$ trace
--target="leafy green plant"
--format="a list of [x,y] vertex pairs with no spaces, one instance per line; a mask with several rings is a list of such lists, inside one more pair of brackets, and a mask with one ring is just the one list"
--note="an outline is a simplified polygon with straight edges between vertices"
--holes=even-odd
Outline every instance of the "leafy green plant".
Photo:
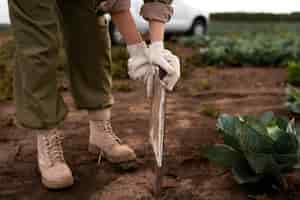
[[298,63],[294,62],[290,62],[288,65],[287,69],[288,73],[288,82],[293,85],[300,85],[300,62]]
[[[300,40],[298,34],[292,33],[276,33],[276,34],[269,32],[255,32],[251,33],[247,33],[231,35],[214,35],[204,40],[200,37],[196,37],[184,38],[180,40],[180,43],[190,47],[198,47],[199,49],[197,54],[192,58],[196,60],[194,63],[200,64],[222,66],[226,65],[241,66],[245,65],[262,66],[283,66],[290,62],[292,63],[296,63],[300,62]],[[295,79],[298,74],[295,74]]]
[[300,89],[294,88],[296,87],[288,86],[286,90],[287,98],[286,106],[290,112],[294,113],[295,114],[300,114]]
[[300,40],[293,35],[287,35],[283,38],[277,35],[274,36],[270,35],[259,34],[250,34],[243,37],[217,37],[211,42],[209,46],[208,51],[203,54],[204,60],[207,64],[214,65],[227,65],[225,64],[234,65],[263,65],[280,66],[285,64],[291,61],[296,61],[300,59],[300,52],[299,48],[300,44]]
[[217,126],[224,139],[224,144],[218,144],[212,147],[208,147],[205,152],[205,156],[211,161],[226,168],[230,168],[235,180],[240,184],[258,183],[264,179],[269,178],[276,181],[275,185],[282,186],[284,173],[290,172],[299,168],[300,136],[296,128],[293,120],[289,121],[286,117],[275,117],[273,112],[263,114],[260,118],[249,116],[237,117],[224,114],[219,117]]

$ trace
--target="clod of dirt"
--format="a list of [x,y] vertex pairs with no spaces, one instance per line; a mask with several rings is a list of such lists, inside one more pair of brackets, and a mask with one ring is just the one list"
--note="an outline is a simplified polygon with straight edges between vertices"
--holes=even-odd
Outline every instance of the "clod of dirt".
[[104,187],[104,189],[98,192],[93,195],[92,196],[90,200],[153,200],[153,194],[152,196],[151,191],[153,180],[153,176],[152,172],[149,171],[145,173],[130,174],[119,178]]
[[166,175],[163,179],[163,181],[162,185],[163,189],[175,188],[178,187],[178,184],[176,179],[172,177],[168,177]]
[[185,200],[196,200],[197,198],[196,194],[195,196],[195,191],[196,187],[193,184],[191,179],[188,179],[181,181],[177,188],[170,190],[166,191],[166,192],[163,198],[161,199],[166,200],[178,200],[176,199]]
[[4,166],[6,167],[14,162],[15,159],[19,151],[19,146],[14,144],[5,144],[0,147],[0,168],[1,166],[4,167]]
[[236,184],[232,179],[230,174],[226,174],[221,176],[216,176],[210,179],[203,181],[203,183],[198,186],[196,190],[197,192],[198,199],[209,200],[224,200],[241,199],[246,199],[246,195],[240,190]]
[[1,102],[1,106],[0,118],[0,128],[9,127],[13,126],[15,121],[15,109],[13,105],[11,103],[7,102]]
[[123,171],[127,171],[127,172],[136,170],[137,168],[138,170],[139,164],[137,161],[129,161],[131,162],[127,162],[119,164],[115,166],[118,170]]
[[300,186],[300,180],[299,173],[293,173],[291,174],[290,174],[286,176],[286,180],[288,185],[288,190],[291,191],[297,191]]
[[1,128],[6,127],[10,127],[14,125],[14,121],[13,116],[8,116],[7,118],[3,119],[0,118],[0,126]]
[[271,198],[266,195],[261,195],[253,196],[249,195],[249,199],[258,200],[273,200]]

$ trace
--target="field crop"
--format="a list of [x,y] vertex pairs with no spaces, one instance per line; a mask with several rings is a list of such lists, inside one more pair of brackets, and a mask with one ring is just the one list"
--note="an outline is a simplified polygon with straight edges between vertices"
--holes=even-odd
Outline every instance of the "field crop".
[[261,32],[253,33],[248,32],[248,33],[220,36],[222,35],[215,35],[204,38],[200,37],[190,38],[184,38],[179,41],[189,47],[192,43],[195,48],[198,46],[198,52],[194,58],[199,60],[197,62],[209,65],[215,65],[219,66],[226,65],[240,66],[244,65],[265,66],[284,66],[291,62],[300,62],[300,38],[297,33],[276,33],[278,34]]
[[234,22],[226,21],[228,22],[217,21],[213,21],[209,24],[209,28],[208,31],[209,35],[238,35],[246,33],[257,33],[261,32],[266,33],[274,33],[274,34],[290,32],[288,33],[299,33],[300,31],[300,23],[296,22],[259,22]]
[[298,63],[294,62],[290,62],[288,65],[287,69],[288,73],[288,82],[293,85],[298,86],[300,86],[300,62]]
[[296,129],[294,120],[289,121],[286,117],[275,117],[273,113],[269,112],[263,115],[259,118],[251,116],[238,117],[227,115],[221,115],[218,120],[218,127],[224,139],[224,144],[220,144],[213,147],[208,148],[206,155],[211,161],[228,168],[232,168],[232,173],[236,181],[240,184],[253,183],[257,183],[266,178],[270,178],[272,179],[271,183],[280,187],[284,187],[283,174],[299,169],[299,153],[300,148],[299,137],[300,133]]

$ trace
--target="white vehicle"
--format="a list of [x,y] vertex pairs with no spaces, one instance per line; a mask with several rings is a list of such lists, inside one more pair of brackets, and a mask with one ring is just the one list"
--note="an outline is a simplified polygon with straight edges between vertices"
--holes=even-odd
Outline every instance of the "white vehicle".
[[[173,0],[172,6],[174,7],[174,15],[170,21],[166,25],[166,34],[170,35],[171,34],[179,33],[183,34],[196,35],[202,35],[206,34],[208,27],[209,17],[209,13],[201,10],[197,8],[193,7],[192,3],[189,3],[184,0]],[[132,4],[131,11],[132,13],[138,28],[142,33],[146,33],[148,30],[148,22],[143,19],[140,15],[140,9],[143,4],[143,0],[131,0],[131,6]],[[111,22],[110,24],[110,30],[111,36],[113,43],[121,43],[122,37],[115,27]]]

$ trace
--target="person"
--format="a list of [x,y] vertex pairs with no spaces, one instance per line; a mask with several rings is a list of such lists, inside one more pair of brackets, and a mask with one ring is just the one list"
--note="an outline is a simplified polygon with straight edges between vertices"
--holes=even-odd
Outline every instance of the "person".
[[89,143],[89,151],[93,153],[102,153],[111,163],[122,163],[136,160],[136,154],[130,147],[124,144],[114,133],[111,123],[111,108],[114,102],[111,92],[112,81],[110,68],[111,64],[110,43],[107,24],[103,13],[110,13],[114,22],[124,37],[130,57],[128,64],[128,72],[130,77],[135,80],[145,80],[147,85],[151,84],[151,79],[155,66],[163,69],[168,73],[162,81],[167,89],[172,90],[180,75],[178,58],[169,51],[164,49],[163,43],[164,25],[170,18],[172,14],[171,0],[146,0],[141,10],[142,16],[149,21],[152,44],[148,47],[142,39],[136,28],[130,12],[130,0],[109,0],[105,1],[93,0],[32,0],[28,1],[20,0],[8,0],[11,22],[16,45],[16,52],[14,62],[14,96],[16,108],[16,116],[18,123],[37,134],[37,159],[43,185],[50,189],[59,189],[71,186],[74,181],[72,173],[64,158],[62,145],[63,135],[62,131],[59,127],[63,123],[68,111],[58,88],[56,73],[59,57],[59,33],[62,32],[67,57],[71,91],[78,109],[87,109],[89,114],[89,126],[90,130]]

